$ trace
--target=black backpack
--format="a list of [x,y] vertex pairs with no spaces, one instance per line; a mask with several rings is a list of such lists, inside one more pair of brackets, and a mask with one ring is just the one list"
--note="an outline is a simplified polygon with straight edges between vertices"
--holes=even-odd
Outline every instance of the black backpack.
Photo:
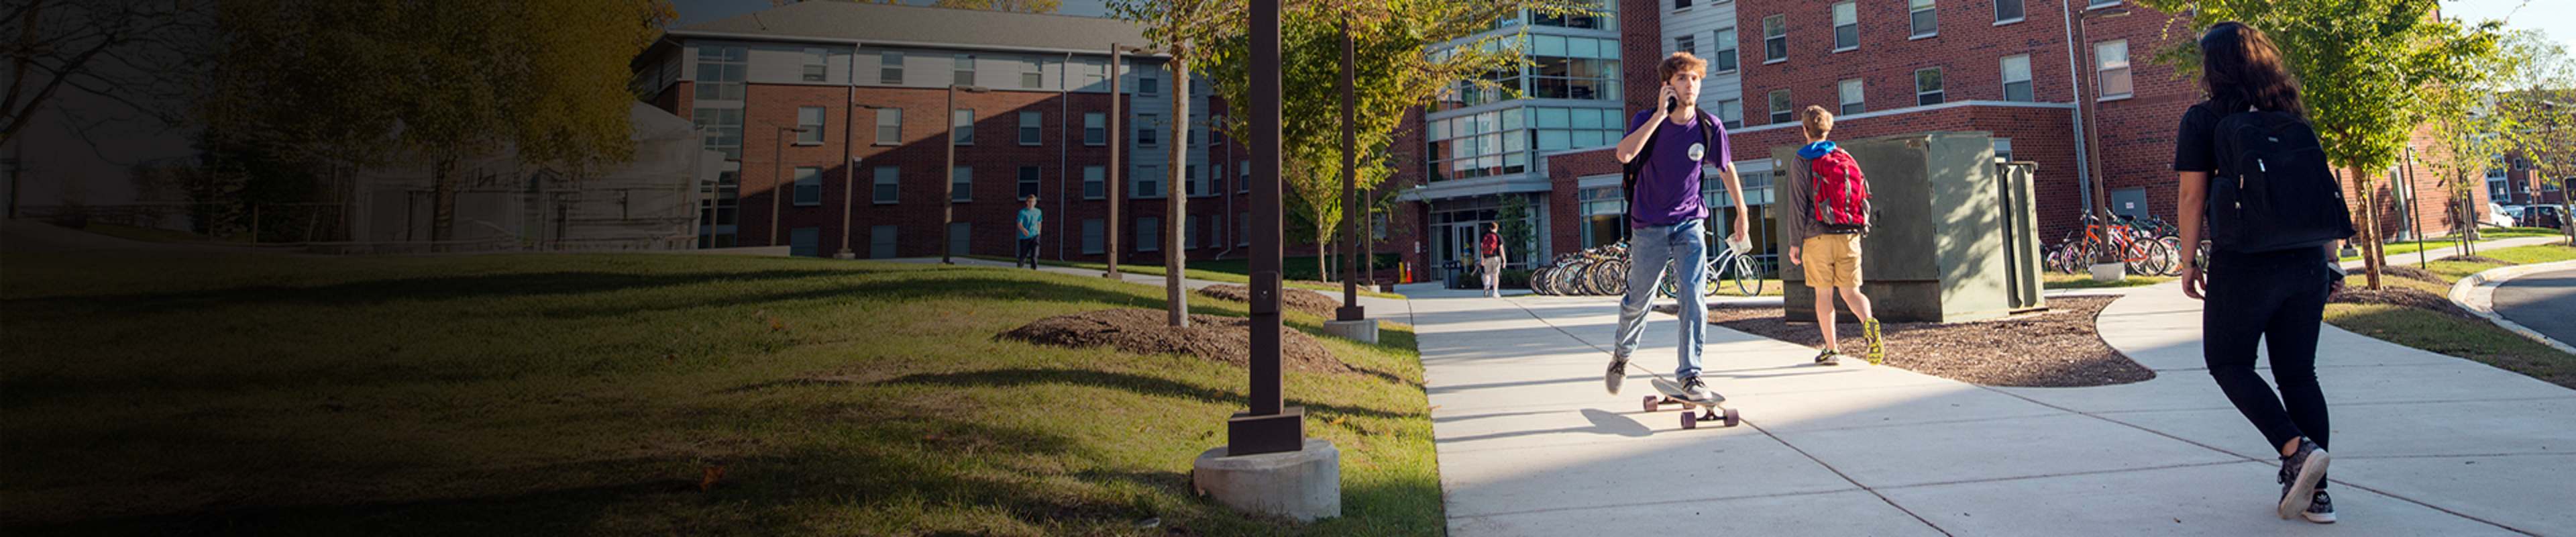
[[[1635,158],[1624,164],[1621,179],[1622,210],[1621,226],[1624,233],[1633,226],[1631,212],[1633,208],[1635,185],[1648,158],[1654,155],[1654,145],[1657,137],[1649,137]],[[1702,133],[1701,145],[1709,151],[1718,150],[1719,146],[1714,140],[1721,123],[1703,108],[1694,110]]]
[[2212,175],[2206,209],[2213,248],[2233,252],[2266,252],[2318,246],[2356,234],[2338,179],[2331,170],[2313,127],[2295,114],[2276,111],[2246,111],[2226,115],[2217,122],[2213,133],[2218,172]]

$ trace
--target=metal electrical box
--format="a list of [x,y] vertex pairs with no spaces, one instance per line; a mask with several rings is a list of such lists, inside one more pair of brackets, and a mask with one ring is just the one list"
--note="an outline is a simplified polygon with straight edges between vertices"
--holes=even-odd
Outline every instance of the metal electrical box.
[[[1838,142],[1855,159],[1867,179],[1872,196],[1873,230],[1862,241],[1862,292],[1870,298],[1879,320],[1894,322],[1955,322],[1995,318],[2044,307],[2033,195],[2035,163],[1997,163],[1989,132],[1931,132]],[[1782,262],[1786,318],[1795,321],[1814,321],[1814,290],[1805,285],[1803,266]],[[1784,166],[1797,166],[1796,146],[1774,147],[1772,156]],[[1775,208],[1783,219],[1805,216],[1796,206]],[[1785,241],[1786,226],[1778,226],[1779,240]],[[1836,301],[1837,308],[1849,316],[1848,306]],[[1779,199],[1776,203],[1797,204],[1799,200]]]

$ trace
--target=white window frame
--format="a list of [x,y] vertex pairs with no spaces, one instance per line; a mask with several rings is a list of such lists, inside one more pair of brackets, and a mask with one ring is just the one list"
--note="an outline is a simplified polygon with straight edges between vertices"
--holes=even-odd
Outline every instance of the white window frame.
[[1084,146],[1106,146],[1108,142],[1106,122],[1106,114],[1102,112],[1086,112],[1084,116]]
[[[2093,47],[2093,59],[2096,77],[2094,88],[2099,101],[2113,101],[2133,97],[2135,92],[2133,65],[2131,61],[2126,39],[2114,39],[2095,43]],[[2125,80],[2124,85],[2128,86],[2128,91],[2115,94],[2107,93],[2103,88],[2108,87],[2107,80],[2115,75]],[[2105,57],[2105,50],[2118,50],[2120,58],[2116,66]]]
[[809,207],[822,205],[822,194],[821,167],[795,167],[793,173],[792,204],[799,207]]
[[877,166],[872,179],[872,203],[880,205],[886,205],[900,203],[900,169],[896,166]]
[[1159,121],[1159,114],[1137,114],[1135,124],[1137,131],[1135,141],[1136,147],[1159,147],[1158,125],[1154,125]]
[[[1998,26],[2024,22],[2028,14],[2028,0],[1997,0],[1993,3],[1995,18],[1993,25]],[[2007,1],[2011,2],[2021,7],[2022,14],[2009,18],[2004,18],[2000,6]]]
[[1855,78],[1838,81],[1837,86],[1837,94],[1840,101],[1837,110],[1837,115],[1850,115],[1867,111],[1865,103],[1865,85],[1862,79]]
[[1738,129],[1743,127],[1742,108],[1740,99],[1722,99],[1717,104],[1717,115],[1724,127],[1728,129]]
[[[2022,54],[1999,59],[1999,77],[2003,91],[2002,100],[2010,102],[2032,102],[2036,101],[2034,75],[2031,70],[2030,55]],[[2018,99],[2013,98],[2012,89],[2015,83],[2021,84],[2025,93],[2024,98]],[[2021,71],[2019,80],[2014,80],[2013,67],[2018,62]]]
[[[1830,8],[1830,19],[1833,25],[1834,49],[1835,53],[1858,50],[1860,40],[1856,1],[1845,1],[1833,4]],[[1850,43],[1844,43],[1845,30],[1849,30]]]
[[889,84],[898,85],[903,84],[905,77],[904,53],[900,51],[887,50],[880,52],[880,69],[879,84]]
[[1020,121],[1018,143],[1022,146],[1038,146],[1042,144],[1043,138],[1043,113],[1038,111],[1021,111],[1018,116]]
[[950,201],[954,203],[964,203],[971,202],[973,197],[973,168],[969,166],[957,166],[952,168],[949,183],[952,190]]
[[[1789,31],[1788,25],[1784,14],[1775,14],[1763,19],[1763,33],[1765,48],[1765,59],[1763,63],[1767,65],[1788,61],[1789,51],[1787,44],[1787,38]],[[1776,58],[1771,55],[1772,44],[1775,39],[1780,43],[1779,49],[1780,53]],[[1780,32],[1775,36],[1771,32],[1776,25]]]
[[[824,143],[828,119],[828,115],[824,107],[814,106],[798,107],[797,126],[799,130],[795,144],[801,146],[809,146],[820,145]],[[809,122],[809,112],[811,117]]]
[[802,66],[801,81],[806,82],[825,82],[828,78],[828,66],[830,52],[827,48],[809,47],[802,50],[805,60]]
[[1155,252],[1160,251],[1161,242],[1160,231],[1161,218],[1149,216],[1137,217],[1134,228],[1136,236],[1133,240],[1136,252]]
[[1129,199],[1158,199],[1168,192],[1168,185],[1161,184],[1164,178],[1161,174],[1160,165],[1137,165],[1133,169],[1126,194]]
[[1142,74],[1139,73],[1137,94],[1141,96],[1159,96],[1161,93],[1161,86],[1159,77]]
[[[1938,16],[1936,0],[1908,0],[1908,11],[1909,40],[1930,38],[1939,36]],[[1918,16],[1927,14],[1931,17],[1931,27],[1928,32],[1921,28],[1915,27]]]
[[[1926,106],[1948,102],[1946,98],[1946,75],[1939,66],[1915,70],[1913,76],[1917,90],[1915,94],[1917,98],[1916,106]],[[1927,92],[1924,88],[1923,77],[1924,72],[1931,72],[1939,80],[1940,86]],[[1938,95],[1940,102],[1928,103],[1923,102],[1926,95]]]
[[1044,59],[1031,59],[1026,61],[1026,68],[1021,77],[1021,85],[1023,89],[1041,89],[1044,85]]
[[1106,168],[1102,166],[1085,166],[1083,170],[1083,200],[1093,200],[1106,199]]
[[[1713,32],[1714,48],[1711,56],[1712,72],[1717,74],[1732,73],[1740,70],[1740,49],[1736,27],[1730,26]],[[1721,69],[1717,63],[1720,58],[1726,59],[1725,65]]]
[[1696,36],[1692,35],[1681,35],[1674,37],[1674,43],[1675,51],[1691,53],[1696,57]]
[[[1795,103],[1789,89],[1776,89],[1766,94],[1766,108],[1769,124],[1779,124],[1794,121],[1795,117]],[[1784,113],[1787,117],[1783,117]]]
[[1083,220],[1081,225],[1082,241],[1082,253],[1086,255],[1096,255],[1105,253],[1105,220],[1094,218]]
[[974,146],[975,131],[974,127],[975,113],[973,109],[953,109],[951,116],[951,137],[953,145],[966,146]]
[[953,58],[952,77],[952,85],[976,86],[976,56],[972,54],[955,54]]
[[878,109],[877,116],[877,139],[873,145],[889,146],[898,145],[902,142],[902,130],[903,110],[898,108]]
[[1014,200],[1030,195],[1042,195],[1041,189],[1043,170],[1041,166],[1032,166],[1024,165],[1018,167],[1017,184]]

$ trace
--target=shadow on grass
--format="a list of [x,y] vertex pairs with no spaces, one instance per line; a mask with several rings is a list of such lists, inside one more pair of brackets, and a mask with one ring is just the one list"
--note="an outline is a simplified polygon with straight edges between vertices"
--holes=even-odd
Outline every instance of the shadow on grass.
[[[1249,396],[1245,393],[1207,388],[1157,377],[1115,372],[1060,369],[1013,368],[950,373],[920,373],[882,381],[875,384],[934,386],[956,388],[1014,388],[1033,385],[1061,384],[1127,391],[1144,395],[1180,398],[1223,403],[1238,403]],[[1378,409],[1319,402],[1290,400],[1292,404],[1327,412],[1385,418],[1412,418],[1420,414],[1395,412]]]
[[308,286],[249,286],[200,291],[114,295],[58,296],[0,301],[0,308],[65,312],[146,313],[204,308],[264,305],[362,305],[394,300],[442,300],[560,296],[736,281],[769,281],[831,276],[851,276],[887,272],[883,269],[860,268],[824,270],[769,270],[734,272],[700,272],[647,274],[577,271],[381,279]]

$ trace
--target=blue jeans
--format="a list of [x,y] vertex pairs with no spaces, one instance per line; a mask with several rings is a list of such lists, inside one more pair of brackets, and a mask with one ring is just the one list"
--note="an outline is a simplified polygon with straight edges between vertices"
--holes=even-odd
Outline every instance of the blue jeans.
[[1621,304],[1615,354],[1624,357],[1632,356],[1644,334],[1649,307],[1668,263],[1676,270],[1680,293],[1678,364],[1675,374],[1676,380],[1694,377],[1700,372],[1706,320],[1706,296],[1699,292],[1706,284],[1706,243],[1703,233],[1703,219],[1691,219],[1674,225],[1637,228],[1629,245],[1630,268],[1627,278],[1627,290]]

